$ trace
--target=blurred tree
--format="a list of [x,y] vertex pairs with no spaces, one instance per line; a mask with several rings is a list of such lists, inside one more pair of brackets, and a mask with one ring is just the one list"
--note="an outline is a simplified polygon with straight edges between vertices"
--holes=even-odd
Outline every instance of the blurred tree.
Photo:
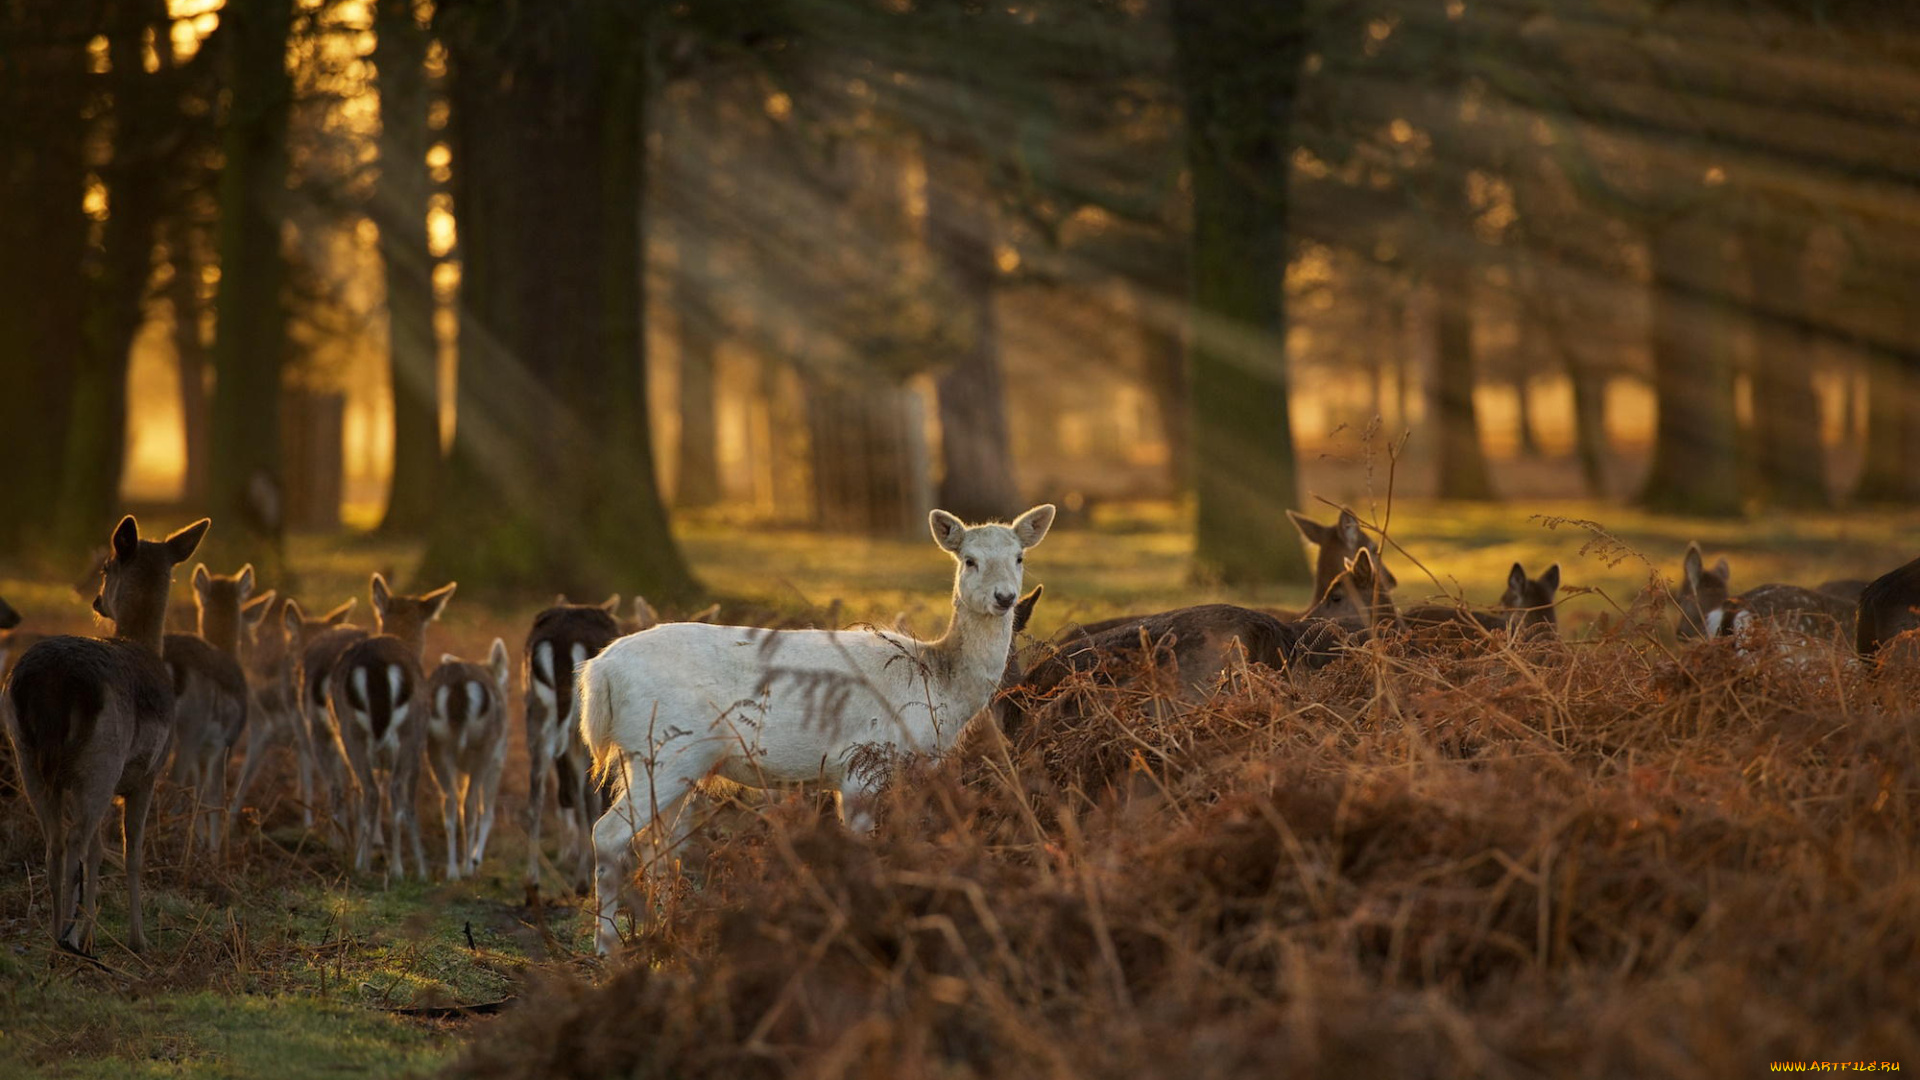
[[382,531],[404,534],[423,533],[434,519],[441,467],[440,406],[437,341],[434,330],[433,256],[429,245],[427,218],[433,183],[428,168],[430,94],[426,68],[431,32],[419,19],[415,0],[376,0],[373,16],[375,43],[373,54],[380,105],[379,181],[371,202],[372,217],[378,227],[380,257],[385,273],[389,368],[393,407],[393,469]]
[[1641,498],[1650,508],[1669,512],[1712,515],[1738,515],[1742,510],[1733,357],[1724,304],[1730,273],[1724,224],[1705,206],[1651,222],[1647,234],[1653,277],[1652,351],[1658,410],[1652,460]]
[[[1469,212],[1461,211],[1470,221],[1434,239],[1436,249],[1428,255],[1435,298],[1436,365],[1433,389],[1437,452],[1437,495],[1445,499],[1492,500],[1493,488],[1481,439],[1475,401],[1476,375],[1474,329],[1475,284],[1479,274]],[[1465,203],[1464,190],[1458,196]]]
[[0,397],[0,424],[12,435],[7,483],[0,485],[0,546],[11,552],[44,547],[53,542],[65,439],[71,414],[76,361],[89,349],[85,337],[87,290],[83,273],[90,224],[82,206],[88,195],[85,115],[90,94],[87,46],[95,13],[84,4],[10,4],[0,9],[0,109],[7,118],[7,135],[0,143],[0,245],[0,377],[10,389]]
[[1170,18],[1187,110],[1187,157],[1192,187],[1190,379],[1192,388],[1194,469],[1198,510],[1196,557],[1205,572],[1234,583],[1309,580],[1310,571],[1284,512],[1300,504],[1289,406],[1283,283],[1289,248],[1287,175],[1292,154],[1291,112],[1306,41],[1303,4],[1297,0],[1251,5],[1234,0],[1172,0]]
[[1743,251],[1751,282],[1751,304],[1756,316],[1752,370],[1752,452],[1756,493],[1776,504],[1797,507],[1821,507],[1829,504],[1819,397],[1814,386],[1814,351],[1809,326],[1804,260],[1811,223],[1810,207],[1781,203],[1762,194],[1748,211]]
[[89,257],[84,342],[74,365],[72,412],[66,429],[56,532],[63,549],[96,544],[102,523],[111,521],[118,506],[126,439],[128,374],[133,340],[143,320],[153,274],[156,233],[167,200],[168,147],[177,137],[176,81],[164,68],[148,73],[143,52],[147,41],[166,34],[170,23],[165,0],[101,0],[99,16],[108,43],[103,115],[95,121],[110,156],[99,170],[107,209],[97,248]]
[[1864,347],[1868,382],[1864,460],[1853,496],[1860,502],[1903,505],[1920,502],[1920,400],[1920,313],[1914,302],[1915,285],[1920,282],[1920,265],[1909,254],[1920,241],[1911,231],[1880,222],[1870,231],[1861,228],[1854,242],[1854,257],[1847,271],[1845,293],[1850,296],[1856,323],[1866,328],[1857,344]]
[[708,507],[720,501],[722,495],[718,453],[716,372],[720,319],[713,302],[709,240],[699,229],[682,227],[675,232],[676,261],[673,290],[674,309],[678,333],[680,425],[674,500],[677,507],[692,509]]
[[667,603],[686,598],[696,587],[670,532],[659,492],[648,431],[644,283],[647,103],[654,69],[649,48],[654,5],[568,0],[533,6],[494,0],[447,0],[436,14],[436,29],[448,48],[454,200],[462,265],[460,351],[455,441],[446,484],[421,573],[432,580],[459,579],[487,589],[557,589],[581,594],[613,586]]
[[1022,510],[1013,467],[1000,354],[1001,343],[994,303],[998,277],[992,216],[988,208],[985,179],[976,163],[936,143],[927,157],[926,224],[928,244],[941,263],[945,287],[951,290],[958,318],[965,323],[958,357],[939,375],[938,392],[943,472],[937,499],[940,506],[970,522],[1009,518]]
[[219,194],[219,282],[213,359],[217,378],[211,412],[211,512],[218,528],[213,537],[229,558],[250,558],[271,581],[281,571],[284,524],[280,418],[282,372],[287,358],[286,266],[281,242],[287,214],[288,123],[292,94],[287,55],[293,12],[291,0],[230,0],[221,13],[222,54],[226,95]]

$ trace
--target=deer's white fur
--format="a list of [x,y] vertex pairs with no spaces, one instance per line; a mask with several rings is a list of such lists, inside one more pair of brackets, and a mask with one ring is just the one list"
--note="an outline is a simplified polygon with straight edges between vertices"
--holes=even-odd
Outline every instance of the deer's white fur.
[[838,787],[856,829],[872,824],[865,797],[879,778],[850,768],[862,748],[937,754],[952,746],[968,720],[987,706],[1005,671],[1012,634],[1013,608],[1021,590],[1024,552],[1044,538],[1056,512],[1051,504],[1033,508],[1009,525],[968,526],[944,510],[929,515],[934,540],[957,561],[951,623],[936,641],[880,630],[769,630],[690,623],[665,624],[617,640],[579,670],[578,692],[581,732],[598,776],[612,779],[617,800],[594,827],[599,951],[608,954],[619,940],[613,919],[629,878],[633,839],[656,820],[681,830],[676,811],[692,786],[711,775],[754,787],[800,782]]

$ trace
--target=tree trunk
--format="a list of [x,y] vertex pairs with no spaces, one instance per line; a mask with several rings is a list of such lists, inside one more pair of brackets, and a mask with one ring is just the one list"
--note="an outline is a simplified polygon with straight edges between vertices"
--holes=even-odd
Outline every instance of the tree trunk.
[[[81,5],[9,6],[0,17],[0,107],[8,118],[8,134],[0,143],[0,257],[0,379],[9,389],[0,399],[0,429],[9,432],[8,478],[0,487],[0,548],[13,553],[50,544],[56,519],[62,455],[71,408],[75,358],[84,355],[86,284],[83,272],[89,224],[80,207],[87,171],[84,150],[88,91],[84,45],[92,31]],[[113,523],[101,522],[101,537]]]
[[422,534],[434,518],[441,460],[437,344],[434,331],[433,262],[426,223],[432,183],[427,164],[429,91],[425,69],[430,33],[416,21],[414,0],[377,0],[374,19],[376,42],[373,57],[377,72],[380,110],[380,178],[372,205],[385,277],[389,330],[389,367],[393,407],[393,468],[382,532]]
[[937,152],[929,156],[926,187],[926,237],[966,328],[961,337],[967,343],[959,359],[938,378],[938,396],[943,474],[937,499],[941,507],[969,522],[1007,518],[1023,510],[1013,469],[1000,356],[1000,336],[994,301],[997,279],[992,220],[979,185],[963,183],[964,178],[977,176],[977,170],[954,154]]
[[1176,302],[1174,297],[1153,292],[1140,297],[1138,314],[1142,346],[1145,353],[1148,386],[1155,399],[1168,452],[1167,472],[1171,493],[1177,497],[1190,489],[1193,484],[1189,395],[1186,340],[1181,327],[1168,319],[1167,310]]
[[102,524],[110,521],[118,505],[126,447],[128,372],[133,341],[144,319],[144,304],[151,281],[157,228],[162,215],[165,172],[161,144],[170,131],[171,101],[161,77],[145,72],[142,60],[142,33],[167,26],[167,7],[157,0],[123,0],[106,6],[111,71],[106,80],[111,97],[110,140],[112,159],[101,171],[107,189],[109,216],[102,229],[85,322],[85,346],[76,358],[72,413],[66,434],[56,535],[62,548],[83,548],[96,541]]
[[[1443,251],[1436,259],[1433,280],[1435,296],[1436,369],[1433,391],[1437,437],[1438,496],[1444,499],[1489,500],[1494,497],[1484,451],[1481,445],[1474,396],[1475,384],[1472,261]],[[1442,246],[1455,242],[1453,237],[1442,237]],[[1473,243],[1470,236],[1458,242]]]
[[1741,513],[1734,366],[1724,320],[1710,299],[1726,296],[1727,262],[1721,247],[1722,236],[1710,218],[1697,214],[1652,225],[1649,237],[1653,270],[1653,368],[1658,417],[1651,466],[1641,500],[1650,508],[1664,512],[1732,516]]
[[1512,385],[1516,399],[1515,430],[1518,456],[1528,459],[1539,459],[1543,454],[1534,432],[1532,402],[1529,376],[1523,371],[1512,376]]
[[287,274],[282,248],[288,169],[287,128],[292,88],[285,61],[292,10],[291,0],[231,0],[220,16],[228,102],[222,143],[224,160],[219,186],[219,254],[221,270],[213,357],[217,380],[212,406],[211,511],[219,529],[214,535],[224,558],[255,560],[271,581],[282,564],[283,525],[280,414],[281,379],[289,345],[284,290]]
[[666,524],[648,433],[644,328],[645,50],[640,30],[601,5],[577,1],[528,7],[445,4],[440,9],[449,54],[455,207],[460,229],[463,272],[456,436],[446,489],[421,571],[425,580],[457,579],[492,591],[556,590],[582,595],[616,589],[675,604],[697,589]]
[[[1819,402],[1813,381],[1814,351],[1810,335],[1796,326],[1775,326],[1762,319],[1754,325],[1753,392],[1754,451],[1761,494],[1776,504],[1795,507],[1823,507],[1829,504]],[[1752,306],[1758,312],[1796,319],[1808,315],[1802,260],[1807,238],[1805,226],[1788,214],[1776,212],[1761,219],[1767,227],[1748,237],[1745,250],[1752,277]]]
[[807,410],[815,488],[817,525],[830,531],[891,538],[910,538],[923,532],[930,494],[925,487],[927,449],[919,433],[921,415],[911,392],[901,387],[860,380],[810,379],[807,388]]
[[1190,376],[1195,484],[1198,508],[1196,558],[1202,572],[1230,583],[1309,582],[1312,574],[1284,512],[1300,504],[1289,409],[1283,278],[1289,254],[1288,195],[1292,104],[1306,44],[1303,7],[1297,0],[1245,5],[1238,0],[1174,0],[1170,13],[1180,82],[1187,102],[1187,154],[1192,183]]
[[716,370],[718,330],[717,312],[712,303],[707,239],[690,228],[680,232],[679,259],[674,308],[678,319],[680,425],[675,490],[675,505],[688,509],[709,507],[719,502],[722,496],[717,443],[717,419]]
[[1587,494],[1594,498],[1605,498],[1609,492],[1606,473],[1607,445],[1605,398],[1605,384],[1591,366],[1568,349],[1562,348],[1572,391],[1574,435],[1576,454]]
[[173,318],[173,333],[183,417],[184,437],[184,480],[182,501],[191,513],[202,513],[208,504],[210,464],[209,415],[210,396],[207,385],[207,350],[202,323],[204,306],[199,295],[201,264],[195,249],[196,229],[182,216],[175,217],[168,234],[169,259],[173,270],[166,294]]

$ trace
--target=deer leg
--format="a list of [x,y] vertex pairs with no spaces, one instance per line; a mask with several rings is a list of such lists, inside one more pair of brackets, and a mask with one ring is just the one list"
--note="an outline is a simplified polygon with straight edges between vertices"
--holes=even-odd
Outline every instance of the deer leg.
[[128,947],[136,952],[145,951],[147,944],[143,927],[143,915],[141,891],[142,872],[144,863],[144,833],[153,797],[153,786],[150,782],[139,786],[126,797],[123,819],[124,858],[129,890]]
[[477,873],[484,857],[484,852],[492,831],[497,805],[498,792],[504,761],[505,739],[502,735],[501,751],[486,765],[478,779],[469,782],[469,818],[477,794],[479,806],[478,830],[470,851],[470,870]]
[[[593,827],[593,836],[596,866],[596,949],[601,956],[609,956],[622,943],[616,921],[619,907],[629,896],[633,869],[632,865],[633,843],[636,834],[648,824],[649,807],[624,793]],[[643,911],[635,910],[636,920],[644,915]],[[663,812],[672,810],[670,805],[661,807]]]
[[69,863],[69,846],[68,837],[71,831],[67,822],[56,816],[48,816],[47,859],[49,883],[52,894],[52,933],[56,941],[65,945],[72,922],[72,907],[76,897],[73,885],[73,870]]
[[527,862],[524,880],[528,903],[532,904],[538,894],[540,879],[541,831],[547,795],[547,782],[553,768],[550,748],[544,734],[529,727],[530,776],[526,826],[528,841]]
[[207,815],[209,834],[210,853],[218,860],[224,853],[226,840],[225,813],[227,798],[226,783],[227,771],[231,763],[232,749],[223,739],[218,743],[211,767],[209,782],[211,797]]
[[397,849],[402,841],[400,833],[404,825],[406,841],[410,844],[416,875],[423,881],[430,880],[430,870],[424,851],[423,840],[417,805],[418,765],[396,771],[395,789],[392,797],[396,804],[394,845]]
[[104,813],[90,831],[84,859],[82,886],[82,895],[84,899],[83,934],[83,952],[92,953],[96,946],[96,938],[99,922],[100,892],[100,866],[104,855],[106,826]]

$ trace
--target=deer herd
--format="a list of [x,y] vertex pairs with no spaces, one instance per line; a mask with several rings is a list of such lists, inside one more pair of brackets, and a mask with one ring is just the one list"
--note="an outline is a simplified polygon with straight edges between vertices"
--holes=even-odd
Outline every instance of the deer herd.
[[[1076,672],[1109,684],[1156,666],[1176,672],[1181,696],[1207,695],[1234,664],[1311,668],[1401,627],[1447,628],[1492,643],[1557,635],[1558,565],[1534,577],[1514,563],[1495,608],[1425,605],[1398,610],[1378,539],[1347,509],[1330,526],[1291,514],[1303,538],[1319,548],[1312,606],[1299,614],[1213,603],[1067,626],[1028,661],[1016,645],[1041,591],[1022,592],[1026,553],[1046,538],[1056,510],[1043,504],[1007,523],[970,525],[940,510],[929,517],[933,538],[955,563],[950,618],[937,639],[880,629],[765,629],[694,621],[662,622],[644,599],[622,620],[617,597],[598,605],[557,601],[535,617],[519,661],[529,773],[524,883],[531,903],[539,891],[550,786],[560,824],[558,870],[581,893],[593,886],[598,951],[617,949],[619,909],[646,915],[633,886],[636,842],[648,839],[655,884],[696,819],[690,808],[719,787],[830,789],[851,829],[869,829],[890,759],[948,753],[967,730],[993,729],[1017,744]],[[227,576],[192,568],[197,633],[166,633],[168,599],[176,568],[191,558],[211,524],[204,519],[159,540],[143,538],[130,515],[113,530],[92,609],[112,625],[107,638],[33,635],[0,599],[0,665],[8,670],[0,701],[22,786],[45,834],[53,936],[64,950],[92,952],[109,815],[121,799],[129,949],[146,947],[140,892],[144,832],[162,773],[193,799],[184,814],[185,849],[219,853],[274,747],[291,749],[302,826],[328,832],[360,873],[379,862],[387,879],[432,876],[417,812],[423,766],[440,794],[447,880],[478,873],[493,830],[510,739],[512,658],[498,637],[481,663],[446,655],[427,668],[427,634],[456,592],[452,583],[418,594],[396,593],[381,574],[371,576],[372,629],[352,625],[353,600],[314,616],[291,598],[257,590],[252,566]],[[1870,583],[1766,584],[1735,594],[1724,558],[1710,568],[1691,544],[1675,594],[1678,638],[1731,637],[1742,651],[1766,632],[1806,641],[1850,633],[1866,659],[1920,627],[1920,558]]]

